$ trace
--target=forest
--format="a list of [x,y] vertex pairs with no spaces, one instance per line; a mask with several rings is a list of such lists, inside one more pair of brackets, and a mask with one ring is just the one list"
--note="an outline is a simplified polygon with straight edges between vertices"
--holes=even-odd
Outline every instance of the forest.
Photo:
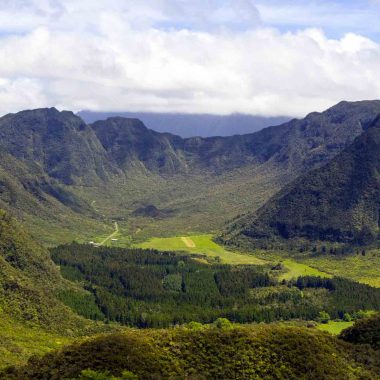
[[51,250],[52,259],[58,265],[64,277],[81,285],[88,293],[71,290],[62,291],[57,295],[63,302],[79,314],[95,320],[114,321],[127,325],[143,328],[179,325],[193,321],[204,323],[210,323],[221,317],[238,323],[261,322],[296,319],[311,320],[318,320],[323,312],[333,319],[342,319],[346,314],[354,316],[361,310],[380,310],[380,290],[351,280],[340,278],[325,279],[307,276],[288,281],[278,279],[278,268],[267,266],[232,266],[202,262],[195,256],[152,250],[97,247],[73,243],[56,247]]

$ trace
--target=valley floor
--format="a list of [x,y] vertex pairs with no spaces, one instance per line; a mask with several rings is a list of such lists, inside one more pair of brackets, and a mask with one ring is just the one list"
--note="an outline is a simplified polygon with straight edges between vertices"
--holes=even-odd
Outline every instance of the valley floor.
[[[336,257],[330,255],[314,257],[303,255],[294,256],[283,252],[268,252],[264,251],[244,252],[239,252],[228,250],[214,242],[212,234],[194,235],[187,236],[185,241],[179,236],[168,238],[153,238],[136,246],[142,248],[151,248],[164,251],[177,251],[198,254],[202,254],[218,260],[222,263],[234,265],[246,264],[244,265],[280,264],[285,268],[279,279],[287,280],[301,276],[318,276],[328,278],[334,276],[341,276],[376,287],[380,287],[380,274],[377,268],[380,266],[380,252],[375,250],[369,252],[364,256],[353,255]],[[194,243],[191,247],[186,242],[190,240]]]

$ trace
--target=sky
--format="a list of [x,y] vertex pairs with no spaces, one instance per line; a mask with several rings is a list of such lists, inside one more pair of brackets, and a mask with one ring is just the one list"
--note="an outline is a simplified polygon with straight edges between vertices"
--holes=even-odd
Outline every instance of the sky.
[[380,0],[336,1],[267,0],[0,0],[0,114],[41,107],[55,107],[59,109],[107,111],[143,111],[226,114],[243,113],[265,116],[288,116],[301,117],[312,111],[321,111],[342,100],[380,99]]

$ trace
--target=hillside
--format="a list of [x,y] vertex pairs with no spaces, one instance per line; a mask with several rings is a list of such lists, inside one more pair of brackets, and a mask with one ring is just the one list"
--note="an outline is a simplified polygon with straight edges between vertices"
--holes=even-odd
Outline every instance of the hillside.
[[[151,131],[136,121],[132,129],[130,120],[115,118],[94,123],[93,127],[102,144],[113,159],[118,162],[125,174],[125,180],[118,177],[110,192],[110,186],[94,189],[93,194],[101,194],[101,210],[107,217],[130,220],[132,224],[128,226],[129,233],[139,230],[138,240],[164,234],[168,236],[179,233],[214,232],[221,228],[226,221],[250,209],[255,210],[291,180],[304,173],[327,162],[354,140],[380,111],[380,101],[351,103],[343,102],[322,113],[314,113],[301,120],[294,120],[279,126],[267,128],[257,133],[242,136],[182,139],[177,136]],[[160,220],[140,217],[130,218],[136,209],[142,208],[151,205],[171,216]],[[95,198],[87,197],[89,202]]]
[[3,375],[3,379],[84,379],[88,378],[109,379],[166,379],[171,378],[212,379],[286,379],[293,380],[300,379],[317,380],[376,379],[380,375],[379,363],[376,352],[365,347],[354,347],[326,334],[312,329],[278,326],[231,327],[224,321],[220,321],[220,328],[210,327],[181,328],[168,330],[127,330],[122,334],[103,336],[70,346],[41,358],[34,358],[25,366],[8,370]]
[[244,217],[234,223],[226,234],[227,241],[244,237],[250,239],[267,239],[278,238],[282,239],[303,238],[366,245],[376,239],[379,231],[380,189],[379,173],[380,169],[380,116],[351,145],[325,166],[310,172],[296,180],[282,190],[255,213]]
[[[0,117],[0,205],[27,223],[35,237],[48,244],[78,239],[88,241],[99,235],[107,236],[111,231],[109,220],[119,220],[127,235],[141,230],[139,238],[155,235],[191,232],[209,232],[217,230],[228,220],[248,209],[255,210],[277,191],[299,175],[326,163],[354,140],[380,111],[380,101],[343,102],[322,113],[313,113],[301,120],[295,120],[251,134],[226,137],[186,138],[150,130],[139,120],[116,117],[86,125],[79,117],[68,111],[60,112],[54,109],[38,109]],[[134,216],[134,211],[151,205],[167,216],[158,220],[147,215]],[[218,212],[222,206],[225,212]]]
[[21,363],[33,353],[43,353],[67,341],[69,337],[85,335],[103,328],[80,317],[58,300],[60,292],[70,292],[85,300],[86,292],[63,280],[57,268],[51,260],[47,250],[34,241],[18,222],[0,209],[0,339],[1,343],[0,350],[1,355],[0,367],[9,364]]

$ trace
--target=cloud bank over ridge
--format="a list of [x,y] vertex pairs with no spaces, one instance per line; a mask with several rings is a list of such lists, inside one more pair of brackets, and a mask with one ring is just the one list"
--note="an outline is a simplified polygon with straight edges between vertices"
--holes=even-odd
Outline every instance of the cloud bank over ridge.
[[[198,0],[190,1],[156,0],[140,1],[126,0],[91,1],[5,0],[0,13],[0,114],[22,109],[49,106],[77,110],[81,109],[207,113],[226,114],[235,112],[271,116],[280,115],[301,116],[312,110],[321,110],[343,99],[352,100],[380,98],[380,45],[375,38],[345,28],[339,36],[332,36],[312,19],[309,23],[296,28],[295,14],[288,14],[275,2],[263,2],[247,0]],[[293,22],[293,28],[282,28],[287,23]]]

